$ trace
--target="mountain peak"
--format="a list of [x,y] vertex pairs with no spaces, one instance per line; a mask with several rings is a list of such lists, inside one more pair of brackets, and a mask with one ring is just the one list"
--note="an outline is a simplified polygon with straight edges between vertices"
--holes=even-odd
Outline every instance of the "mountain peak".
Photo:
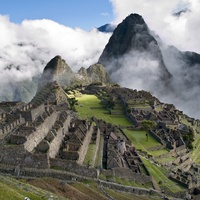
[[40,79],[38,86],[38,91],[42,89],[45,85],[54,81],[57,81],[59,84],[64,85],[68,85],[72,83],[75,79],[75,75],[71,68],[70,68],[66,62],[61,56],[57,55],[49,61],[44,69],[43,73]]
[[136,64],[131,64],[131,60],[141,57],[147,58],[151,61],[157,61],[158,65],[158,71],[159,77],[163,80],[168,80],[171,76],[166,67],[164,63],[161,51],[158,44],[156,40],[150,33],[149,29],[142,16],[138,14],[131,14],[125,18],[117,27],[114,31],[109,41],[99,59],[99,63],[103,64],[108,71],[108,74],[115,80],[112,74],[116,72],[120,69],[124,69],[128,66],[125,65],[123,60],[129,56],[130,58],[128,62],[134,69]]
[[123,21],[130,21],[135,23],[136,24],[144,24],[145,22],[142,16],[136,13],[132,14],[134,13],[131,14],[124,19]]
[[148,44],[146,44],[144,40],[141,40],[141,35],[142,36],[147,36],[148,34],[148,38],[146,37],[149,41],[156,40],[151,36],[150,38],[149,36],[148,27],[145,22],[141,15],[135,14],[131,14],[125,18],[117,27],[114,31],[113,34],[110,39],[103,52],[99,59],[99,62],[106,66],[106,65],[105,61],[109,59],[110,58],[116,58],[123,55],[124,54],[133,49],[140,49],[141,47],[146,48]]
[[56,56],[49,61],[44,69],[44,72],[47,71],[51,70],[53,72],[50,74],[55,75],[59,76],[61,73],[62,75],[62,73],[66,67],[69,67],[65,61],[61,56],[58,55]]

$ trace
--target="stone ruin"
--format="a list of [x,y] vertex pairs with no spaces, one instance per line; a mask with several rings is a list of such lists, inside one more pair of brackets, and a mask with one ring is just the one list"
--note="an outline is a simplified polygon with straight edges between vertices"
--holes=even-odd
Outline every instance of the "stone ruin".
[[[183,119],[192,125],[190,126],[195,126],[196,133],[200,132],[199,130],[200,126],[199,121],[189,117],[182,112],[176,109],[174,105],[161,103],[160,101],[149,93],[144,91],[140,91],[117,87],[116,88],[112,88],[105,87],[104,91],[115,102],[117,98],[124,106],[124,108],[126,115],[131,121],[134,125],[136,129],[140,128],[143,120],[150,120],[156,122],[157,126],[149,132],[157,141],[161,143],[163,148],[167,148],[170,153],[166,155],[174,157],[174,161],[169,163],[165,163],[164,167],[171,171],[170,177],[185,186],[189,188],[198,187],[200,182],[196,177],[196,168],[194,163],[191,158],[190,151],[182,137],[186,134],[189,134],[188,127],[183,123]],[[112,163],[121,167],[122,165],[119,161],[119,159]]]
[[[8,166],[27,169],[25,174],[29,175],[28,169],[59,169],[71,172],[81,176],[85,176],[95,178],[98,176],[98,170],[94,169],[100,142],[100,137],[103,137],[103,144],[102,161],[98,167],[102,173],[144,183],[152,182],[150,174],[140,158],[140,155],[120,128],[93,117],[93,123],[85,120],[78,119],[73,112],[68,109],[67,97],[65,93],[57,83],[53,82],[42,89],[28,104],[20,103],[16,103],[8,109],[1,109],[0,116],[0,171],[3,165]],[[133,127],[137,128],[141,126],[141,122],[145,119],[154,121],[158,124],[154,129],[150,130],[150,134],[161,143],[163,147],[169,149],[169,155],[175,158],[171,165],[173,166],[172,170],[167,163],[163,166],[170,170],[170,178],[177,181],[187,187],[191,188],[199,186],[199,180],[195,177],[198,172],[198,168],[191,159],[190,153],[183,139],[182,134],[188,131],[187,127],[182,124],[183,119],[196,126],[198,128],[200,125],[199,121],[188,117],[176,109],[173,105],[160,103],[156,98],[143,91],[139,92],[124,88],[101,87],[94,90],[95,91],[103,90],[117,103],[121,102],[124,107],[124,113],[133,123]],[[92,161],[88,166],[83,163],[90,144],[96,144]],[[127,106],[131,105],[131,109],[128,113]],[[172,124],[176,129],[169,128]],[[9,105],[4,103],[4,107]]]

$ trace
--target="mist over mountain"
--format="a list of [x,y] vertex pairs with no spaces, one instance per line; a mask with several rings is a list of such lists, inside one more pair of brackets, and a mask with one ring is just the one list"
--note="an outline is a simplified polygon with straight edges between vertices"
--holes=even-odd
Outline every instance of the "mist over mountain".
[[38,82],[37,92],[38,92],[44,87],[48,84],[53,82],[56,81],[59,85],[64,86],[72,86],[75,84],[88,84],[96,82],[107,83],[111,83],[112,81],[105,69],[101,64],[94,64],[87,68],[81,67],[79,71],[75,73],[61,56],[56,56],[50,60],[45,67],[41,76]]
[[161,51],[154,37],[149,33],[149,29],[147,25],[141,16],[137,14],[131,14],[121,23],[117,27],[114,31],[111,37],[102,54],[99,59],[99,62],[103,64],[106,68],[114,81],[119,81],[119,76],[122,81],[126,80],[130,81],[132,75],[141,77],[144,76],[148,79],[145,80],[150,82],[149,83],[146,88],[145,86],[146,84],[139,86],[143,89],[149,90],[152,86],[151,84],[156,85],[162,81],[162,85],[168,84],[171,75],[168,71],[164,63]]
[[9,101],[20,100],[28,102],[34,96],[37,89],[38,80],[40,77],[46,64],[56,55],[61,55],[63,59],[65,59],[73,71],[77,72],[82,67],[88,67],[97,62],[100,55],[111,34],[109,33],[103,33],[93,29],[90,31],[85,31],[79,28],[74,29],[60,24],[51,20],[46,19],[40,20],[25,20],[20,24],[15,24],[10,21],[8,17],[0,15],[0,29],[1,29],[0,46],[0,101]]
[[131,14],[118,25],[99,59],[99,62],[105,66],[112,79],[121,85],[127,87],[146,90],[155,95],[163,101],[175,104],[180,109],[192,116],[199,118],[200,116],[198,109],[200,106],[200,90],[199,86],[200,82],[200,55],[193,52],[183,52],[172,46],[169,46],[163,43],[161,39],[150,30],[142,17],[137,14]]
[[112,33],[116,27],[115,25],[111,24],[106,24],[102,26],[97,28],[98,31],[106,33]]
[[[200,106],[200,93],[199,88],[200,78],[200,55],[194,52],[184,51],[180,51],[176,47],[167,45],[148,26],[142,16],[135,14],[131,14],[116,27],[110,39],[111,33],[100,33],[106,31],[109,25],[104,26],[100,31],[94,30],[88,32],[78,29],[72,29],[58,24],[49,20],[31,21],[24,21],[21,26],[12,24],[4,17],[0,17],[1,26],[3,26],[3,36],[4,40],[1,41],[0,72],[0,85],[1,83],[0,98],[1,101],[8,101],[19,100],[28,102],[36,94],[38,81],[42,76],[42,81],[56,80],[63,85],[78,82],[90,83],[93,81],[101,81],[110,82],[110,78],[121,85],[127,87],[149,91],[163,101],[174,104],[178,108],[193,117],[200,118],[198,109]],[[42,71],[45,67],[46,63],[58,54],[62,56],[56,58],[58,63],[66,68],[63,73],[55,68],[53,72],[54,75],[46,73],[42,75]],[[12,39],[6,40],[6,30],[11,33]],[[75,36],[74,42],[70,41],[71,35]],[[54,76],[57,70],[59,71],[59,77]],[[51,31],[53,26],[55,31],[53,35]],[[60,33],[62,37],[57,37]]]

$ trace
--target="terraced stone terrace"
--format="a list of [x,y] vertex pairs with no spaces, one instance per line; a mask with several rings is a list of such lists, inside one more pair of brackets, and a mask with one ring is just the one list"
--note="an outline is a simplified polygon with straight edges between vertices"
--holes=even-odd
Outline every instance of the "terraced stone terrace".
[[[190,118],[178,111],[171,105],[160,104],[154,97],[150,97],[148,93],[129,90],[122,88],[103,87],[99,88],[97,86],[91,94],[82,93],[78,90],[69,91],[66,95],[58,85],[53,84],[52,88],[54,93],[50,95],[51,91],[49,88],[44,89],[44,93],[41,92],[33,99],[32,104],[27,104],[17,111],[25,118],[24,125],[19,127],[19,131],[12,133],[10,138],[2,149],[2,161],[15,166],[17,162],[13,153],[15,148],[20,150],[19,158],[22,165],[25,161],[27,167],[46,169],[40,173],[36,174],[40,177],[43,172],[50,177],[56,174],[60,177],[61,172],[65,173],[74,173],[75,179],[94,178],[106,180],[105,186],[110,182],[114,185],[115,184],[129,185],[148,189],[153,188],[159,191],[165,190],[169,194],[182,196],[189,186],[190,189],[198,185],[198,179],[190,181],[189,177],[199,177],[198,172],[198,167],[192,162],[190,155],[196,163],[200,162],[197,155],[200,148],[200,138],[197,132],[199,126],[198,122]],[[20,131],[32,135],[36,132],[44,134],[34,146],[26,147],[29,152],[24,152],[23,147],[19,145],[14,136],[20,135]],[[189,126],[193,127],[196,141],[193,141],[194,150],[190,151],[184,141],[183,136],[187,135],[189,130]],[[68,98],[74,98],[79,101],[74,107],[76,112],[71,111],[67,104]],[[129,117],[130,111],[127,103],[128,99],[131,104],[131,114],[139,116],[143,119],[137,123]],[[157,122],[151,129],[143,125],[142,120],[146,120],[146,122]],[[40,127],[47,126],[48,123],[48,130],[39,130]],[[180,121],[187,123],[186,125],[179,126]],[[50,116],[55,116],[46,124],[47,120]],[[5,122],[5,117],[3,113],[1,122]],[[154,110],[154,106],[160,107],[159,111]],[[34,170],[29,172],[34,174],[38,172]],[[21,155],[26,155],[24,162]],[[12,141],[15,145],[8,144]],[[60,170],[59,172],[51,171],[52,170]],[[30,144],[32,144],[32,138],[30,138]],[[36,165],[30,165],[30,163],[36,163]],[[112,194],[111,190],[106,192]],[[41,162],[41,166],[37,165]],[[148,100],[144,98],[151,98]],[[140,119],[136,117],[135,120]]]

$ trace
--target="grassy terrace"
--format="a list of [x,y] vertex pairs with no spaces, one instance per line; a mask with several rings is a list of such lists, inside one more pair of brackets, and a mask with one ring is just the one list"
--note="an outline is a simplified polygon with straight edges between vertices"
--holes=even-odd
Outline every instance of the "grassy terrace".
[[[77,97],[78,105],[76,105],[76,109],[80,118],[84,119],[88,119],[94,116],[107,122],[109,122],[115,125],[128,126],[132,126],[129,120],[122,115],[121,117],[113,117],[109,113],[103,106],[100,100],[94,95],[82,95],[82,97]],[[128,130],[124,128],[123,130],[127,136],[137,149],[145,152],[149,155],[156,156],[164,155],[169,152],[165,149],[154,151],[150,151],[149,148],[156,147],[161,145],[158,141],[149,134],[148,135],[148,139],[147,141],[146,131],[136,131]],[[167,178],[166,170],[164,168],[157,166],[146,159],[142,158],[145,165],[149,171],[149,173],[153,176],[155,180],[162,189],[169,190],[173,192],[183,191],[183,188],[179,186],[174,182]],[[115,179],[115,182],[125,185],[130,185],[138,187],[149,187],[147,186],[142,186],[135,182],[132,182],[117,178],[118,177],[110,177]],[[84,163],[86,164],[92,160],[92,156],[94,153],[94,148],[90,144]],[[162,159],[157,159],[158,162],[170,162],[175,158],[167,158]],[[95,166],[100,166],[102,158],[98,160],[98,155],[95,162]],[[120,110],[121,108],[118,104],[115,108],[116,110]],[[102,148],[103,141],[101,138],[100,145]],[[97,154],[99,155],[99,152],[103,150],[100,148]],[[200,145],[200,137],[199,139],[199,147]],[[107,179],[109,177],[103,177]],[[112,191],[109,192],[112,194]]]
[[[28,197],[32,200],[48,199],[50,197],[51,193],[44,190],[30,185],[25,183],[26,182],[22,181],[24,182],[16,180],[8,176],[6,176],[0,175],[0,199],[7,200],[22,200],[26,197]],[[63,199],[65,198],[59,197],[54,195],[54,199]]]
[[87,164],[91,165],[93,161],[93,157],[95,152],[96,146],[96,144],[89,144],[89,145],[86,156],[85,157],[83,164],[85,165],[89,165]]
[[200,148],[200,136],[196,134],[195,137],[195,141],[194,139],[193,146],[194,148],[191,155],[192,155],[192,158],[195,163],[200,164],[200,158],[199,154]]
[[139,150],[147,151],[148,148],[154,147],[160,145],[162,145],[150,135],[148,133],[148,139],[147,141],[146,131],[134,131],[130,130],[132,131],[125,129],[123,129],[123,130],[127,136],[134,145],[138,150],[141,149]]
[[80,118],[85,119],[95,116],[96,118],[101,119],[105,121],[114,124],[112,125],[130,126],[133,124],[127,119],[123,116],[119,117],[116,118],[109,114],[109,112],[105,109],[101,103],[100,99],[99,99],[94,95],[82,95],[82,97],[77,97],[78,103],[75,107],[78,112]]
[[181,191],[183,191],[185,188],[178,185],[174,182],[167,178],[166,173],[167,173],[163,168],[159,167],[152,163],[148,160],[144,158],[142,158],[143,163],[145,164],[149,171],[152,176],[153,176],[157,183],[160,183],[159,186],[161,189],[166,189],[166,188],[171,191],[175,193]]

